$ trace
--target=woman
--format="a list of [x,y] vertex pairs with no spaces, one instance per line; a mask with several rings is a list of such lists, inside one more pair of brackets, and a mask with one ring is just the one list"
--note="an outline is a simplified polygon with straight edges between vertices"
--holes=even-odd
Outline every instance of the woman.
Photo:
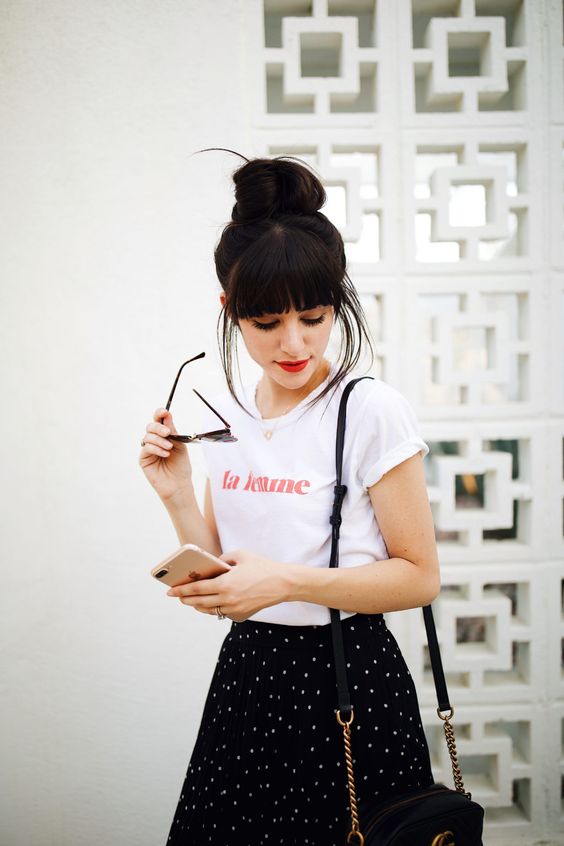
[[[234,174],[236,205],[214,253],[221,287],[221,353],[228,391],[211,402],[230,422],[238,443],[203,443],[208,477],[203,515],[194,495],[187,447],[167,438],[177,433],[170,413],[159,407],[147,427],[139,463],[167,508],[181,543],[194,543],[237,566],[225,575],[172,589],[168,593],[196,611],[233,620],[221,649],[168,841],[174,844],[309,844],[317,846],[343,845],[350,825],[342,733],[335,719],[336,691],[328,608],[340,608],[355,721],[351,728],[355,775],[362,822],[362,804],[434,782],[413,680],[382,613],[429,604],[439,592],[439,572],[432,517],[421,463],[429,448],[421,438],[413,409],[400,392],[378,379],[357,383],[348,401],[343,477],[348,490],[343,504],[339,569],[328,570],[335,464],[336,419],[341,395],[369,339],[360,303],[347,274],[342,237],[320,210],[326,197],[318,177],[292,157],[246,160]],[[263,372],[256,383],[235,390],[232,368],[237,333]],[[325,356],[333,323],[340,325],[342,341],[339,359],[334,363]],[[217,428],[212,416],[203,423]]]

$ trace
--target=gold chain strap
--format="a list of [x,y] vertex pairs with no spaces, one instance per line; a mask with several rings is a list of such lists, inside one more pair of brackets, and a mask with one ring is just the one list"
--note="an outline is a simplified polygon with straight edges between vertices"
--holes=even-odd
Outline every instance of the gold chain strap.
[[[356,843],[360,846],[364,846],[364,837],[360,831],[359,826],[358,808],[354,775],[351,742],[351,732],[350,727],[354,719],[354,712],[352,708],[349,720],[343,722],[339,710],[335,713],[338,724],[343,727],[343,734],[347,775],[347,780],[351,818],[351,830],[347,837],[347,844]],[[471,799],[471,793],[465,791],[461,772],[458,762],[455,738],[453,727],[449,721],[454,715],[454,709],[451,705],[450,713],[443,715],[439,708],[436,713],[444,723],[444,731],[451,762],[454,782],[456,790]]]
[[350,727],[354,718],[354,713],[351,707],[351,713],[348,721],[342,721],[340,714],[340,710],[337,710],[336,715],[337,722],[343,727],[343,736],[345,748],[345,753],[349,799],[352,826],[347,838],[347,843],[350,844],[355,842],[360,846],[364,846],[364,838],[359,829],[358,809],[354,776],[351,743],[351,734]]
[[458,762],[456,745],[453,727],[449,721],[454,716],[454,709],[451,705],[450,713],[444,716],[438,708],[437,711],[439,718],[444,721],[444,729],[445,737],[450,757],[454,782],[456,790],[471,799],[471,794],[465,791],[460,768]]

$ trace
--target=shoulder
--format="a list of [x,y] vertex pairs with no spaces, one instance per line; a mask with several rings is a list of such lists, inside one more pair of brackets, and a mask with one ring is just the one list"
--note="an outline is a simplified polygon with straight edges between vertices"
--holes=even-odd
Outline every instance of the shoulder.
[[408,442],[422,442],[418,417],[410,400],[397,388],[379,379],[364,379],[353,387],[347,406],[347,428],[361,450],[363,445],[369,450],[373,448],[388,449],[399,443]]
[[418,419],[411,403],[400,390],[380,379],[366,379],[355,386],[350,397],[351,405],[347,409],[347,427],[353,447],[353,465],[363,488],[367,489],[380,480],[385,473],[417,452],[421,452],[423,459],[429,451],[429,447],[421,436]]
[[[378,378],[363,378],[352,388],[347,405],[347,410],[360,415],[381,416],[386,416],[390,413],[414,413],[411,403],[408,399],[400,390]],[[346,385],[358,377],[348,376],[340,393],[345,390]]]

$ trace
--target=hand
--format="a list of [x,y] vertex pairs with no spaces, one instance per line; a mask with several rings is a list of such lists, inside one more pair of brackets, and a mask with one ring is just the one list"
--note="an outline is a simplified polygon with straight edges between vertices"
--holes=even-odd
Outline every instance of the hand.
[[218,605],[225,615],[235,622],[242,622],[261,609],[285,601],[289,591],[287,566],[246,550],[237,550],[233,552],[222,554],[221,559],[236,566],[229,572],[210,579],[204,579],[175,587],[168,590],[168,595],[178,597],[183,604],[191,606],[200,612],[215,615]]
[[153,419],[146,427],[146,433],[143,438],[146,445],[142,447],[139,459],[139,463],[146,477],[161,499],[165,502],[183,491],[192,489],[192,470],[186,443],[168,440],[168,434],[178,434],[171,415],[165,408],[159,408],[154,412]]

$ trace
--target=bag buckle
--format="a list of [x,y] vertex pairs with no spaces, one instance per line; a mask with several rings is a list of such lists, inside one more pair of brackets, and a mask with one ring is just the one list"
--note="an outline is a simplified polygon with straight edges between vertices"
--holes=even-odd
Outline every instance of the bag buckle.
[[332,512],[329,521],[333,526],[338,527],[342,524],[342,519],[340,513],[343,501],[347,491],[347,485],[334,485],[334,493],[335,497]]

